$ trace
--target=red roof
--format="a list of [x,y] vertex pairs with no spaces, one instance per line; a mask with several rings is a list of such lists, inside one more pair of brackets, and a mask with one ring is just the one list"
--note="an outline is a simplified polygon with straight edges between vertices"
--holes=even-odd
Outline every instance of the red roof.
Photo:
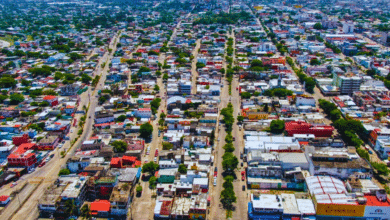
[[368,195],[364,196],[367,200],[366,206],[390,206],[390,201],[388,199],[385,201],[379,201],[375,195]]
[[93,202],[92,202],[90,206],[90,209],[93,213],[93,211],[98,212],[109,212],[110,210],[110,202],[107,200],[98,200]]
[[0,202],[4,202],[10,197],[6,195],[2,195],[1,197],[0,195]]
[[58,97],[51,95],[47,95],[49,96],[46,96],[42,99],[47,100],[51,100],[56,98]]

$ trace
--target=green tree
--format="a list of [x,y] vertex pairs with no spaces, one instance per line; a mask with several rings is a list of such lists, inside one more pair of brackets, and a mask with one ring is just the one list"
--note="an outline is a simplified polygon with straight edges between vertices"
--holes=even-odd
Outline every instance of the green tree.
[[323,29],[323,28],[321,24],[322,23],[315,23],[313,27],[314,29],[318,30]]
[[153,126],[148,122],[143,124],[140,127],[140,136],[145,139],[149,139],[153,132]]
[[311,59],[310,61],[310,65],[321,65],[321,63],[316,57],[315,59]]
[[67,216],[73,216],[76,212],[77,214],[77,205],[76,207],[74,200],[72,199],[68,199],[70,200],[66,200],[65,205],[65,212]]
[[159,86],[157,85],[154,86],[154,91],[156,91],[156,92],[160,90]]
[[141,185],[138,185],[136,188],[136,192],[139,193],[141,193],[143,189]]
[[10,104],[15,105],[16,105],[24,101],[24,96],[22,94],[14,93],[11,95],[10,96]]
[[186,174],[187,172],[187,166],[183,164],[180,164],[178,170],[181,174]]
[[126,152],[127,148],[127,143],[125,141],[119,140],[117,140],[112,143],[111,144],[113,147],[115,151],[115,152],[122,153]]
[[127,119],[126,115],[120,115],[117,119],[117,121],[122,122],[123,122]]
[[222,166],[224,171],[227,173],[233,173],[234,171],[237,167],[239,163],[238,158],[235,156],[230,152],[226,152],[223,156]]
[[275,134],[279,134],[283,132],[285,128],[285,122],[282,120],[272,120],[270,126],[270,131]]
[[244,116],[240,115],[238,116],[237,117],[237,121],[239,122],[243,122],[244,118]]
[[251,97],[251,93],[247,92],[243,92],[240,94],[242,99],[249,99]]
[[0,78],[0,87],[3,88],[14,88],[16,86],[17,82],[15,79],[7,75],[6,75]]
[[154,175],[154,173],[158,170],[159,166],[159,165],[153,162],[148,162],[150,163],[145,163],[142,167],[142,173],[149,173],[149,175]]
[[156,187],[157,183],[157,178],[155,176],[151,176],[153,177],[150,177],[149,182],[149,186],[152,190],[153,189]]
[[220,200],[224,207],[230,210],[232,209],[232,204],[236,202],[237,198],[236,199],[235,193],[233,188],[225,188],[225,189],[221,191]]
[[167,73],[164,73],[163,78],[163,80],[168,80],[169,77]]
[[88,219],[88,220],[92,218],[91,212],[90,210],[90,206],[89,208],[88,204],[84,204],[81,208],[80,210],[81,214],[81,217],[84,219]]
[[378,173],[380,175],[388,176],[390,172],[390,171],[387,166],[386,164],[382,163],[372,162],[371,164],[373,167]]
[[62,169],[60,170],[58,175],[60,176],[65,175],[69,175],[70,174],[70,170],[65,168],[66,169]]

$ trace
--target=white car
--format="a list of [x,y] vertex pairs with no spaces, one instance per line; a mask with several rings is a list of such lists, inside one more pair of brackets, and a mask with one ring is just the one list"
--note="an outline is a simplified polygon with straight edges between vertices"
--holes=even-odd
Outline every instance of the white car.
[[213,185],[216,186],[217,184],[217,177],[214,177],[214,181]]
[[154,162],[157,162],[157,157],[154,157]]

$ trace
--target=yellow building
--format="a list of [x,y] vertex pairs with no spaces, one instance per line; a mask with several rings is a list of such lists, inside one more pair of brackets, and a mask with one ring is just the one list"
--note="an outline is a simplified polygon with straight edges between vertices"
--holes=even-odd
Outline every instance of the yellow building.
[[246,113],[249,120],[261,120],[268,119],[269,115],[268,113],[264,112],[248,112]]

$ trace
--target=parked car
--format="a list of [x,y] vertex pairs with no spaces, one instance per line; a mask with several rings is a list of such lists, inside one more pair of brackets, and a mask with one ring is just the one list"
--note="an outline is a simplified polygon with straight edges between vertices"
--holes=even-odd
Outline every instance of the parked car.
[[157,148],[155,152],[155,157],[157,157],[159,152]]
[[44,161],[40,163],[39,166],[40,167],[42,167],[47,163]]
[[12,183],[10,187],[12,188],[18,184],[18,182],[16,181]]
[[374,153],[370,150],[368,150],[369,154],[373,154]]
[[245,185],[242,186],[242,191],[245,191]]
[[217,178],[215,176],[214,179],[213,185],[216,186],[217,184]]

